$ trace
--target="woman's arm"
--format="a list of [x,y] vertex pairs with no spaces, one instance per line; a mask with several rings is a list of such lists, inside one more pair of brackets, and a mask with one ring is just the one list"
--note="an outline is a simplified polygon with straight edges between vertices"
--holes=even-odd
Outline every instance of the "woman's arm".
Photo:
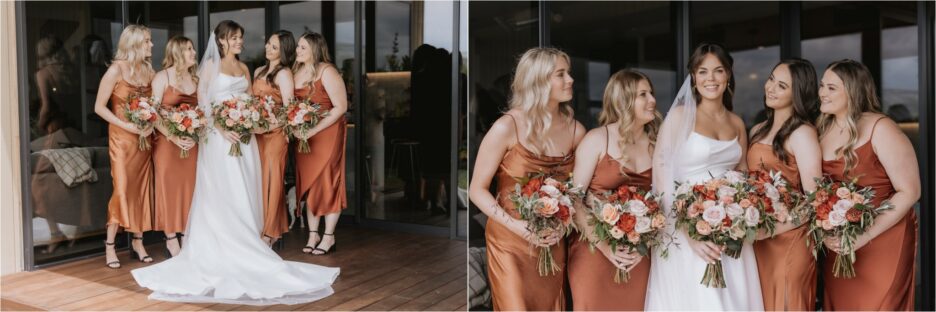
[[322,82],[333,106],[326,117],[321,120],[318,124],[309,131],[306,138],[313,136],[324,129],[336,123],[339,119],[343,119],[347,108],[347,95],[344,82],[340,74],[334,66],[326,66],[322,74]]
[[129,122],[122,120],[111,111],[107,106],[108,102],[117,82],[122,79],[120,69],[115,61],[107,70],[101,80],[99,85],[94,108],[95,113],[111,124],[119,127],[129,132],[136,134],[148,134],[142,132]]
[[[822,175],[821,160],[821,150],[816,130],[812,126],[802,125],[791,133],[784,147],[790,156],[796,159],[797,167],[800,177],[800,182],[804,193],[813,192],[816,188],[815,178],[820,178]],[[791,230],[798,228],[803,223],[797,224],[790,222],[778,224],[775,228],[773,236],[779,235]],[[762,239],[771,237],[762,231],[759,231],[757,239]],[[794,207],[787,207],[791,209]]]

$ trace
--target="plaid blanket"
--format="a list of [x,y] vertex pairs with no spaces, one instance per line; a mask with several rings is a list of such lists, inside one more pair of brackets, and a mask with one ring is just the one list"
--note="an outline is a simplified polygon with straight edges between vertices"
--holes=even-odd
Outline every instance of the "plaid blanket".
[[73,187],[82,182],[96,182],[98,178],[96,173],[91,166],[91,153],[89,149],[76,147],[77,148],[50,149],[42,150],[37,153],[46,157],[52,164],[56,172],[67,187]]

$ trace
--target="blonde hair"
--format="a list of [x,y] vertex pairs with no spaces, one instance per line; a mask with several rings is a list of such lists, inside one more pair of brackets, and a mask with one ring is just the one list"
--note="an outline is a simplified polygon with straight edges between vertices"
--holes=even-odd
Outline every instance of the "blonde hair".
[[[531,144],[530,151],[537,155],[543,155],[545,151],[553,146],[553,140],[545,135],[552,125],[552,117],[549,113],[547,107],[551,92],[550,76],[555,69],[557,61],[561,58],[571,65],[569,55],[555,48],[533,48],[526,51],[521,57],[516,68],[511,88],[510,108],[519,110],[523,113],[520,117],[526,120],[528,125],[525,132],[519,137]],[[564,116],[572,118],[573,111],[569,103],[560,103],[559,112]]]
[[127,61],[129,65],[131,79],[138,74],[152,76],[154,72],[151,64],[151,60],[150,56],[146,56],[145,49],[148,49],[145,43],[145,35],[151,33],[148,27],[140,25],[129,25],[123,30],[119,39],[117,52],[113,60],[116,61]]
[[193,82],[197,85],[198,81],[197,70],[197,64],[194,64],[187,69],[183,68],[185,61],[184,53],[186,43],[190,44],[194,47],[193,42],[187,37],[177,35],[171,38],[166,45],[165,56],[162,63],[162,67],[168,70],[168,68],[175,66],[175,73],[177,80],[181,80],[182,73],[186,71],[192,76]]
[[[877,96],[873,79],[867,67],[859,62],[848,59],[843,59],[830,64],[827,68],[838,76],[843,82],[847,98],[845,123],[849,138],[845,145],[835,150],[836,155],[843,154],[845,158],[845,175],[854,167],[858,160],[855,151],[858,139],[858,130],[857,123],[864,112],[871,112],[880,113],[881,105]],[[830,130],[835,121],[835,115],[822,113],[818,119],[817,126],[821,138]]]
[[[635,104],[638,93],[638,86],[640,81],[645,81],[650,85],[651,93],[654,88],[649,78],[641,72],[632,70],[621,70],[612,75],[606,86],[603,97],[602,110],[599,116],[599,122],[603,127],[619,121],[615,130],[619,136],[617,141],[621,155],[619,159],[621,173],[625,172],[624,164],[629,160],[626,154],[627,145],[635,143],[631,130],[635,123]],[[647,134],[650,141],[650,147],[655,146],[657,136],[662,119],[662,115],[657,111],[654,119],[643,126],[643,130]]]
[[292,69],[295,74],[306,65],[310,66],[312,79],[309,80],[307,84],[311,87],[314,82],[316,77],[319,75],[317,65],[321,63],[330,64],[331,60],[326,39],[323,35],[315,32],[306,32],[301,35],[296,43],[296,47],[298,47],[298,41],[305,40],[310,46],[312,57],[311,65],[303,63],[298,60],[294,63]]

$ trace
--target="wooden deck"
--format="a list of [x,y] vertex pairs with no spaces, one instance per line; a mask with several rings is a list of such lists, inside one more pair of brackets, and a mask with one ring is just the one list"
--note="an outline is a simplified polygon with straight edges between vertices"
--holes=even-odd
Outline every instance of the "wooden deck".
[[[249,306],[224,304],[188,304],[147,300],[150,291],[137,285],[128,271],[145,265],[131,260],[127,251],[117,253],[124,268],[113,270],[105,267],[103,256],[92,258],[37,271],[12,274],[0,278],[0,296],[3,310],[259,310],[467,310],[466,279],[466,242],[445,238],[352,227],[338,227],[338,252],[324,256],[309,256],[299,252],[308,237],[298,230],[285,236],[285,248],[277,251],[285,259],[341,268],[341,274],[333,286],[335,294],[319,301],[301,305]],[[165,258],[161,244],[152,244],[147,249],[157,262]]]

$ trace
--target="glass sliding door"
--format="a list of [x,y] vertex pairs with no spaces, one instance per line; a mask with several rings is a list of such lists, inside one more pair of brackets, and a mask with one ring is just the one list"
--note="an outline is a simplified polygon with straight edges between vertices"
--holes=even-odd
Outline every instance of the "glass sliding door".
[[452,83],[453,79],[452,64],[454,19],[454,2],[395,1],[364,2],[364,95],[359,112],[363,121],[362,127],[363,145],[358,155],[363,158],[367,192],[364,193],[364,216],[368,219],[446,228],[450,226],[452,209],[457,209],[457,205],[449,201],[452,159],[451,144],[451,131],[458,131],[450,117],[456,104],[452,100]]

